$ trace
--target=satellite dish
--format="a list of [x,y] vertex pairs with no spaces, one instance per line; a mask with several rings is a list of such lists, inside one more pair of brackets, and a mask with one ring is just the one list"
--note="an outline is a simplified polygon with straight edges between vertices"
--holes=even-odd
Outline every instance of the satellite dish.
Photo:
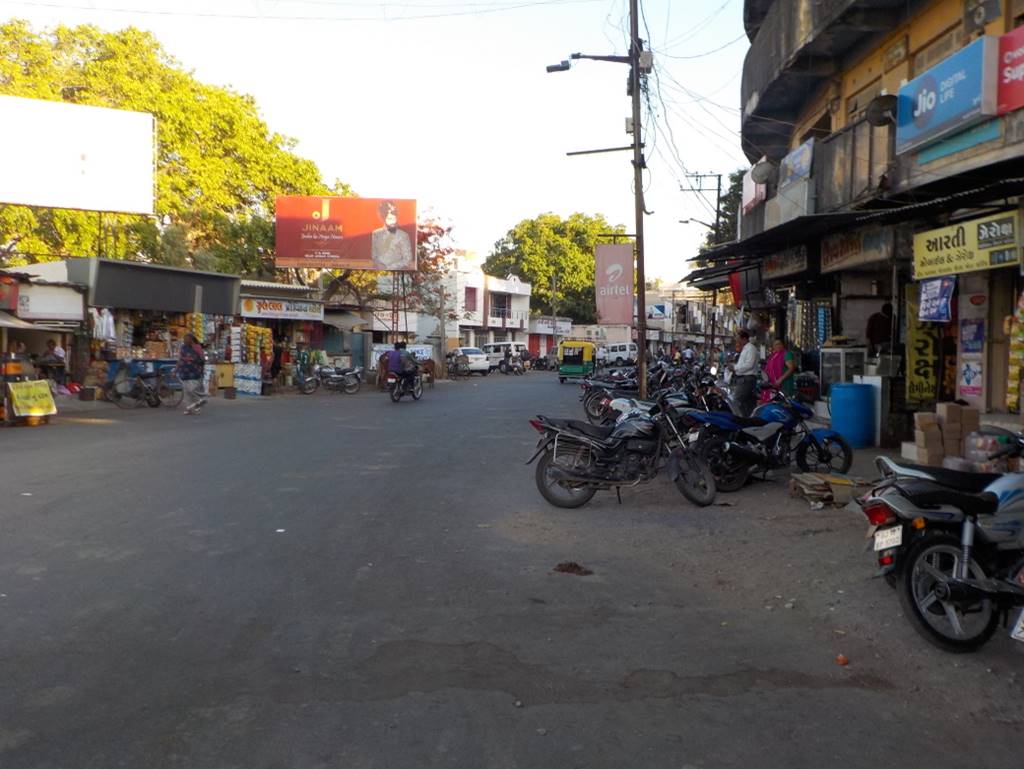
[[756,183],[760,184],[764,184],[769,182],[772,176],[777,171],[777,166],[772,162],[766,158],[764,158],[753,166],[750,172],[752,180]]
[[867,106],[865,116],[867,121],[870,125],[878,127],[894,123],[898,98],[896,95],[888,94],[882,94],[875,97]]

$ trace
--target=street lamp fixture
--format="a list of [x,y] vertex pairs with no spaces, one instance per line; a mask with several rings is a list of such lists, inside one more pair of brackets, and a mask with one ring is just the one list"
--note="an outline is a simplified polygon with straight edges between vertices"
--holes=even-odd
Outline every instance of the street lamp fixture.
[[567,60],[562,60],[559,64],[549,65],[546,68],[547,73],[552,73],[557,72],[568,71],[571,67],[571,63]]
[[692,218],[685,219],[679,220],[679,223],[685,224],[694,223],[699,224],[703,226],[713,230],[715,229],[715,225],[708,223],[698,219]]

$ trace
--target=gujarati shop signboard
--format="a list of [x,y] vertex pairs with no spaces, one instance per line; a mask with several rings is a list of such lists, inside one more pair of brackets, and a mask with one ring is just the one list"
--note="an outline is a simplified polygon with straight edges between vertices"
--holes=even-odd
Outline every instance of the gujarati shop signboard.
[[996,114],[999,39],[987,35],[953,54],[900,88],[897,105],[896,153],[901,154],[928,144],[944,136],[961,131]]
[[315,321],[323,321],[323,304],[319,302],[273,298],[241,297],[241,313],[242,317],[273,319],[285,319]]
[[916,234],[914,238],[914,274],[917,281],[926,278],[1020,265],[1020,246],[1018,212],[1010,211]]
[[417,220],[415,200],[304,196],[284,196],[276,198],[275,211],[276,267],[406,271],[416,270]]
[[857,266],[890,260],[894,250],[894,231],[890,228],[869,227],[828,236],[822,239],[820,260],[822,274]]

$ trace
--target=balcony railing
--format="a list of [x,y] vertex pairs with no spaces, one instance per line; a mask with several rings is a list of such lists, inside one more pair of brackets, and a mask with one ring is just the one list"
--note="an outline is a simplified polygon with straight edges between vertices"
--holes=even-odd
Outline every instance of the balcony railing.
[[488,312],[488,325],[492,327],[523,329],[528,328],[529,316],[529,311],[515,310],[507,308],[497,308],[491,307]]
[[860,205],[880,194],[884,176],[890,171],[893,161],[893,140],[889,126],[874,127],[862,118],[843,130],[816,142],[813,175],[815,180],[816,208],[817,212],[829,212]]

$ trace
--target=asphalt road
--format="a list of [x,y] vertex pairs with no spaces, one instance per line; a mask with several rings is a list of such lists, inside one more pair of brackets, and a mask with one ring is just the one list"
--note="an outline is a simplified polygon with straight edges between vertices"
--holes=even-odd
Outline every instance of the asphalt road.
[[[689,767],[1019,767],[1024,705],[1024,650],[1001,634],[979,654],[953,657],[925,646],[901,617],[894,593],[872,575],[872,558],[862,550],[865,524],[846,510],[810,511],[804,501],[789,499],[784,480],[757,483],[710,509],[691,508],[665,478],[623,493],[623,505],[605,492],[580,511],[558,511],[541,500],[525,462],[536,439],[525,419],[538,412],[578,416],[577,389],[538,373],[439,384],[419,401],[394,404],[378,392],[213,402],[197,419],[162,410],[99,408],[40,428],[0,430],[0,765],[6,769],[309,769]],[[586,578],[551,572],[556,563],[572,560],[595,572]]]

